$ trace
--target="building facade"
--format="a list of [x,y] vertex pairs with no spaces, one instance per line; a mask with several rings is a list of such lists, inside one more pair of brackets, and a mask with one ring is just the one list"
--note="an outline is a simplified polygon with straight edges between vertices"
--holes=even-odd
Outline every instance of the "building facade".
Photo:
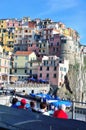
[[39,78],[46,80],[48,80],[50,84],[60,87],[61,87],[61,86],[64,82],[64,77],[67,73],[69,69],[69,62],[67,60],[63,61],[60,60],[59,57],[55,56],[45,56],[42,58],[42,62],[38,68],[38,78],[41,79]]
[[3,54],[3,49],[0,45],[0,81],[7,81],[8,77],[8,76],[10,73],[10,56],[4,53]]
[[13,74],[16,75],[20,75],[19,78],[22,79],[25,77],[22,75],[28,75],[32,74],[32,69],[30,69],[30,64],[31,66],[30,61],[36,61],[37,58],[34,52],[24,51],[17,51],[14,56],[14,61],[13,66],[14,70]]

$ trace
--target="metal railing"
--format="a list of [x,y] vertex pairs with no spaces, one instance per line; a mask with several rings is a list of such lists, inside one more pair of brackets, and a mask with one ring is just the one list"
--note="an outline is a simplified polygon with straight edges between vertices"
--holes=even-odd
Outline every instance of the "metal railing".
[[[68,110],[67,108],[67,112],[69,119],[72,119],[84,121],[86,122],[86,103],[84,102],[72,101],[72,105]],[[10,106],[10,101],[11,95],[6,95],[8,96],[4,95],[2,96],[1,94],[0,97],[0,104],[8,106]]]
[[84,121],[86,122],[86,103],[84,102],[82,102],[72,101],[72,106],[70,110],[68,111],[68,115],[70,119],[72,119]]

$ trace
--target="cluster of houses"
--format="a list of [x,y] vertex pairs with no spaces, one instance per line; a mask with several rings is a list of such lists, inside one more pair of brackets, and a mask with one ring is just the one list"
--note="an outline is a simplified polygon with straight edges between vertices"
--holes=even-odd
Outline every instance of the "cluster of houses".
[[9,80],[23,80],[27,78],[25,77],[32,77],[36,79],[42,79],[48,81],[50,84],[55,85],[59,87],[64,83],[64,76],[68,73],[70,64],[74,65],[76,62],[79,63],[83,64],[83,57],[85,53],[86,48],[85,46],[80,44],[80,37],[77,31],[76,31],[71,28],[66,27],[66,25],[61,22],[55,22],[50,19],[46,19],[42,20],[37,18],[32,20],[28,17],[25,17],[21,19],[0,19],[0,82],[8,79]]

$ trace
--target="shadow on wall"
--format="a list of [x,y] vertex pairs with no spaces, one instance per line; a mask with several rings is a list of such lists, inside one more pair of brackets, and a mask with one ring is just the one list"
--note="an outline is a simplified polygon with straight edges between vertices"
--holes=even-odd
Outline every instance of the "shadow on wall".
[[73,93],[70,87],[69,81],[67,75],[64,77],[64,83],[67,90],[72,94]]

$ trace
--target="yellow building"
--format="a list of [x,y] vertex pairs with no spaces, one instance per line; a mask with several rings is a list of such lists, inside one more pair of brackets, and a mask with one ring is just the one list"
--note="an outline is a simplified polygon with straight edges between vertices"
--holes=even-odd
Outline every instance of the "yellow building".
[[4,49],[7,51],[13,51],[14,39],[14,34],[11,32],[6,32],[4,35],[3,39]]
[[3,49],[0,45],[0,81],[3,80],[7,80],[7,76],[10,72],[10,59],[9,55],[5,55],[3,52]]
[[1,19],[0,22],[0,28],[2,29],[6,29],[7,28],[7,24],[6,19]]
[[13,51],[14,37],[14,33],[11,32],[10,29],[7,28],[7,20],[6,19],[2,19],[1,21],[0,19],[0,41],[1,45],[3,45],[4,52],[5,51]]

